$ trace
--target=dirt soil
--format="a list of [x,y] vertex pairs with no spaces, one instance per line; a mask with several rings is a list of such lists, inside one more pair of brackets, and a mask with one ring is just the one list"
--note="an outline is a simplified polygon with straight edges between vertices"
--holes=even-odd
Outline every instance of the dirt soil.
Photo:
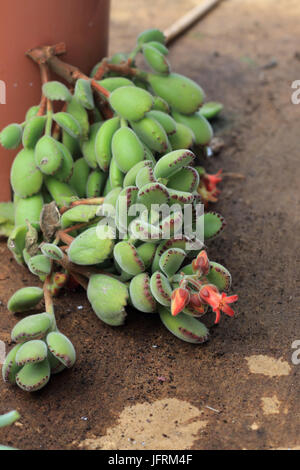
[[[190,345],[175,338],[162,326],[156,315],[144,315],[130,311],[126,327],[110,328],[96,318],[82,292],[60,297],[56,302],[59,328],[73,340],[79,357],[74,368],[53,378],[48,386],[38,393],[28,394],[0,382],[0,412],[17,408],[22,416],[19,424],[0,432],[0,442],[24,449],[172,449],[260,449],[293,448],[300,446],[299,366],[292,364],[292,342],[300,339],[299,298],[297,303],[296,280],[297,240],[299,236],[299,125],[300,107],[291,103],[291,83],[300,77],[300,34],[299,25],[300,5],[298,0],[228,0],[173,44],[170,55],[174,70],[185,74],[204,86],[208,98],[222,101],[226,108],[215,124],[216,134],[224,139],[225,147],[217,157],[204,162],[209,171],[223,170],[245,175],[245,179],[224,178],[221,198],[214,208],[225,216],[228,225],[224,234],[209,246],[210,258],[228,266],[233,276],[233,290],[240,296],[234,319],[224,318],[220,326],[211,328],[211,341],[203,346]],[[115,1],[112,6],[111,52],[130,49],[138,32],[153,25],[164,28],[198,2],[190,0],[129,0]],[[0,246],[0,339],[8,342],[10,331],[17,319],[6,310],[6,301],[17,288],[37,283],[35,278],[13,261],[3,242]]]

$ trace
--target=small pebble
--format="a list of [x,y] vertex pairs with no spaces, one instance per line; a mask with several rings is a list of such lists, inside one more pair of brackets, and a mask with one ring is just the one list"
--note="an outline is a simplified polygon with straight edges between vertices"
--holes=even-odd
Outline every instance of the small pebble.
[[163,376],[159,376],[158,378],[157,376],[157,380],[161,382],[165,382],[166,380],[167,379]]

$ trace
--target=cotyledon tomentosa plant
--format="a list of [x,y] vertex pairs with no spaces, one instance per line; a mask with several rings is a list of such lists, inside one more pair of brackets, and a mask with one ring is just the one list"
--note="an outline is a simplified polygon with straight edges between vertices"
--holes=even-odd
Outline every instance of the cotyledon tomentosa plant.
[[[212,240],[224,229],[225,222],[222,216],[212,211],[199,215],[196,208],[199,202],[205,205],[216,200],[220,172],[210,176],[198,163],[195,152],[205,155],[213,134],[209,120],[219,112],[223,106],[214,102],[203,104],[204,92],[194,81],[170,71],[163,34],[153,28],[141,34],[133,51],[129,55],[119,54],[101,61],[88,77],[75,67],[61,61],[57,56],[64,52],[64,44],[30,50],[27,54],[39,64],[43,83],[41,104],[29,109],[22,124],[11,124],[0,133],[0,143],[7,148],[17,148],[21,142],[23,147],[15,158],[11,172],[11,183],[14,193],[14,204],[4,208],[10,215],[10,220],[3,219],[5,230],[9,230],[8,246],[18,263],[22,263],[44,283],[44,288],[28,287],[18,290],[8,301],[8,311],[23,312],[35,307],[45,297],[45,312],[25,317],[14,326],[11,336],[16,345],[8,354],[2,369],[3,379],[28,391],[37,391],[47,384],[51,375],[73,366],[76,358],[75,350],[70,340],[58,330],[54,314],[53,297],[70,282],[79,284],[86,289],[88,299],[97,316],[108,325],[116,326],[124,324],[127,303],[145,314],[158,312],[165,327],[180,339],[193,343],[202,343],[208,339],[208,329],[199,319],[211,308],[216,314],[216,324],[222,311],[232,317],[233,312],[229,304],[236,301],[238,297],[225,294],[231,286],[231,275],[224,266],[209,261],[205,250],[187,248],[190,243],[200,242],[194,237],[183,233],[183,209],[187,204],[191,209],[190,229],[193,234],[200,218],[204,223],[204,241]],[[153,72],[145,72],[135,67],[135,56],[141,52]],[[60,81],[49,81],[50,69],[72,85],[72,91]],[[147,211],[137,216],[132,210],[137,203]],[[64,102],[60,112],[53,112],[53,102]],[[158,207],[169,207],[169,214],[161,214]],[[14,212],[14,228],[11,221],[12,208]]]

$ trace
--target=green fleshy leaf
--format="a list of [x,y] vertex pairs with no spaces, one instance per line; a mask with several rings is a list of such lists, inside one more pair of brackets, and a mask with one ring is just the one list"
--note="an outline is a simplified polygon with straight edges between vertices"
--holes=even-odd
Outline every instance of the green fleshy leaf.
[[202,107],[200,108],[199,113],[203,116],[208,119],[212,119],[222,111],[223,107],[222,103],[218,102],[206,102],[208,103],[204,103]]
[[56,81],[51,81],[46,83],[45,83],[42,88],[43,94],[49,99],[54,101],[57,100],[65,101],[69,101],[73,98],[70,92],[66,86],[60,82]]
[[208,212],[204,214],[204,239],[206,240],[211,239],[220,234],[221,232],[224,228],[226,224],[225,220],[224,219],[220,214],[213,212]]
[[106,323],[112,326],[118,326],[123,324],[126,316],[125,308],[128,297],[128,289],[122,282],[109,276],[100,274],[91,275],[87,292],[88,299],[91,304],[94,311],[99,318]]
[[229,271],[223,266],[222,265],[215,262],[210,262],[210,270],[208,275],[207,276],[208,281],[216,286],[221,291],[226,291],[230,289],[231,285],[231,275]]
[[110,227],[106,226],[100,227],[93,227],[86,230],[74,239],[68,250],[68,255],[71,262],[80,265],[92,265],[100,263],[109,257],[112,251],[114,244],[111,234]]

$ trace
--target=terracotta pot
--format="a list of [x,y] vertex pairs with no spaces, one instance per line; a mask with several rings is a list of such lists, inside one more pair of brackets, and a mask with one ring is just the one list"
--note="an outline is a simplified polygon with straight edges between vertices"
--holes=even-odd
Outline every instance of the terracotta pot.
[[[27,0],[22,2],[18,0],[1,0],[0,31],[0,84],[5,84],[5,104],[2,104],[4,97],[1,93],[0,116],[0,129],[12,122],[23,122],[26,110],[32,105],[38,104],[40,100],[40,77],[38,67],[23,54],[29,49],[41,45],[58,43],[62,41],[66,43],[68,52],[63,58],[68,62],[78,66],[83,72],[88,73],[94,64],[107,54],[110,0]],[[0,201],[9,200],[11,196],[9,177],[10,167],[16,152],[0,148]]]

